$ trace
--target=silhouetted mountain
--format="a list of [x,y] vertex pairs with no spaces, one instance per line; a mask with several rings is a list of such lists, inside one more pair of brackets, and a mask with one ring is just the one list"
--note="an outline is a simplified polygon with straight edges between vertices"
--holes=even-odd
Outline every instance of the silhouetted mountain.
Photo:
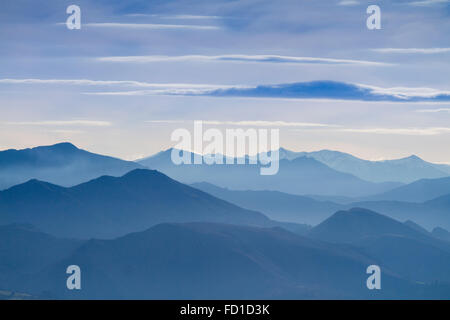
[[254,210],[264,213],[270,218],[279,221],[287,221],[299,223],[304,223],[316,225],[344,206],[328,201],[318,201],[308,197],[297,195],[293,195],[276,191],[236,191],[218,187],[208,183],[195,183],[191,186],[247,209]]
[[360,208],[353,208],[347,211],[339,211],[311,230],[308,234],[309,237],[329,242],[342,243],[355,243],[369,237],[391,234],[423,239],[425,236],[421,232],[417,231],[402,223],[388,217],[366,209]]
[[37,147],[32,149],[16,150],[8,150],[0,152],[0,190],[25,182],[31,179],[36,179],[50,182],[56,184],[66,186],[72,186],[105,175],[120,176],[136,168],[141,168],[141,166],[135,163],[114,158],[95,154],[80,149],[69,143],[62,143],[50,146]]
[[388,200],[410,202],[424,202],[445,195],[450,194],[450,176],[445,178],[433,179],[423,179],[404,186],[402,186],[378,195],[368,197],[367,200],[371,201],[384,200]]
[[[450,290],[444,285],[417,284],[427,270],[434,271],[426,275],[427,281],[444,280],[448,278],[448,253],[417,242],[417,253],[411,254],[411,248],[398,245],[395,241],[384,244],[386,254],[379,256],[378,238],[371,238],[362,246],[336,245],[299,236],[279,228],[262,228],[225,224],[189,223],[185,224],[160,224],[142,232],[134,233],[112,240],[99,240],[79,241],[60,239],[20,226],[0,227],[0,261],[1,271],[0,288],[9,292],[27,292],[26,296],[56,299],[74,298],[81,299],[253,299],[374,298],[449,298]],[[369,291],[365,286],[367,275],[364,270],[373,263],[382,266],[382,291]],[[78,265],[81,269],[82,290],[67,290],[65,269],[70,265]],[[440,255],[440,267],[435,266],[436,254]],[[427,255],[427,259],[418,265],[417,260]],[[393,255],[392,261],[385,258]],[[403,260],[394,259],[399,255]]]
[[371,161],[361,159],[349,154],[336,151],[324,150],[313,152],[294,152],[281,148],[280,151],[280,159],[286,158],[292,160],[299,157],[309,157],[317,160],[338,171],[348,173],[367,181],[378,182],[383,182],[396,181],[404,183],[410,183],[417,180],[427,178],[432,179],[450,176],[450,166],[430,163],[425,161],[414,155],[409,157],[395,160]]
[[[139,163],[149,168],[158,170],[181,182],[191,184],[197,182],[207,182],[222,187],[238,190],[269,190],[301,195],[305,194],[351,196],[361,196],[370,195],[386,191],[398,186],[398,183],[373,183],[362,180],[352,175],[336,171],[314,159],[305,157],[301,157],[291,160],[280,160],[278,173],[274,175],[260,175],[260,165],[230,165],[224,164],[204,165],[191,165],[187,164],[175,165],[171,159],[172,148],[154,156],[139,161]],[[193,155],[188,153],[192,160]]]
[[435,238],[425,231],[417,230],[383,215],[365,209],[355,208],[348,211],[340,211],[310,231],[308,237],[333,243],[345,243],[360,248],[362,252],[373,258],[382,269],[386,268],[400,274],[406,279],[425,282],[440,281],[450,282],[450,245]]
[[43,233],[31,226],[25,225],[16,224],[12,225],[0,226],[0,289],[6,289],[18,281],[22,281],[22,278],[42,270],[47,266],[54,264],[72,253],[72,251],[80,246],[82,242],[78,240],[74,240],[58,239]]
[[[50,296],[70,298],[185,299],[209,299],[348,298],[396,298],[417,296],[420,287],[393,275],[389,270],[383,270],[383,290],[377,292],[366,290],[366,267],[375,261],[351,249],[315,241],[295,235],[279,228],[267,229],[242,226],[196,223],[191,224],[162,224],[143,232],[131,234],[115,240],[91,240],[66,259],[38,275],[33,282],[33,290],[46,291]],[[70,264],[78,264],[82,271],[83,286],[81,291],[69,291],[65,289],[65,274],[58,272]]]
[[450,221],[449,217],[450,207],[450,195],[446,195],[422,203],[418,203],[394,201],[362,201],[349,204],[347,207],[361,207],[382,213],[388,216],[401,221],[412,220],[424,227],[430,230],[438,226],[446,228],[450,228]]
[[0,193],[0,223],[30,223],[49,233],[60,236],[87,237],[114,237],[139,230],[143,230],[153,225],[164,222],[190,222],[201,221],[256,225],[261,226],[281,226],[297,231],[307,227],[286,223],[278,223],[270,220],[261,213],[244,209],[171,179],[163,174],[156,171],[137,169],[119,178],[106,176],[69,188],[62,187],[35,180],[11,188]]
[[449,241],[450,243],[450,232],[442,228],[438,227],[437,227],[432,230],[432,235],[437,238],[445,241]]
[[408,220],[404,222],[405,225],[415,230],[427,235],[431,235],[431,233],[427,230],[413,221],[409,220]]

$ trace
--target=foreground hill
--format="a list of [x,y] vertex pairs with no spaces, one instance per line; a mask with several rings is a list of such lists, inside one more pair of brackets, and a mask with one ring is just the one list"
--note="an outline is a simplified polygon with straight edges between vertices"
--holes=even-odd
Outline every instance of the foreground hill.
[[[387,222],[381,225],[389,229],[377,228],[379,234],[387,236],[368,237],[356,244],[331,243],[296,235],[281,228],[263,228],[225,224],[197,223],[175,224],[159,224],[145,231],[134,233],[112,240],[94,240],[80,241],[55,238],[28,227],[16,226],[0,226],[0,275],[0,292],[24,292],[33,297],[56,299],[278,299],[368,299],[373,298],[402,299],[433,298],[448,299],[450,295],[450,286],[446,285],[450,264],[447,251],[422,241],[393,233]],[[382,291],[371,291],[366,288],[366,267],[377,263],[382,269]],[[66,287],[66,267],[74,264],[80,266],[82,290],[69,291]],[[354,230],[351,223],[339,226],[350,233]]]
[[[222,187],[238,190],[268,190],[300,195],[309,194],[356,197],[377,194],[391,189],[400,185],[399,183],[373,183],[362,180],[350,174],[337,171],[314,159],[306,157],[299,157],[292,160],[284,159],[280,160],[278,174],[261,176],[259,165],[233,165],[219,164],[209,165],[205,164],[201,165],[174,165],[171,159],[172,148],[153,156],[139,161],[140,164],[149,168],[158,170],[181,182],[190,184],[198,182],[207,182]],[[193,160],[193,155],[189,154]]]
[[144,230],[153,225],[164,222],[189,222],[202,221],[269,226],[280,225],[302,229],[302,226],[276,223],[260,213],[244,209],[171,179],[160,172],[142,169],[137,169],[121,177],[106,176],[69,188],[62,187],[35,180],[13,187],[0,193],[0,224],[15,223],[31,223],[44,231],[55,235],[86,238],[93,237],[113,237],[140,230]]
[[92,153],[82,150],[69,143],[62,143],[54,145],[38,147],[30,149],[18,150],[13,149],[0,152],[0,190],[25,182],[31,179],[37,179],[64,186],[72,186],[105,175],[120,176],[128,172],[141,166],[135,163]]
[[[113,240],[92,240],[79,247],[73,254],[34,277],[30,284],[32,293],[44,290],[49,297],[101,299],[107,298],[118,299],[270,299],[354,298],[397,298],[418,297],[422,288],[385,270],[383,274],[383,290],[377,292],[366,290],[366,267],[375,261],[350,248],[343,249],[339,246],[319,242],[298,236],[278,228],[269,229],[217,224],[194,223],[190,224],[164,224],[153,227],[146,231],[132,234]],[[68,291],[65,287],[65,275],[60,271],[73,262],[79,265],[83,273],[83,286],[81,291]]]

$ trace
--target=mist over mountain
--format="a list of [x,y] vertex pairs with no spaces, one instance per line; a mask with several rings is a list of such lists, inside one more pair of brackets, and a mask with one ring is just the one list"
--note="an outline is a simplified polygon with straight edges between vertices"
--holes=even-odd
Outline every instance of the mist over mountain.
[[365,201],[355,202],[347,205],[347,207],[360,207],[370,209],[401,221],[412,220],[424,227],[430,230],[436,227],[450,228],[450,221],[449,217],[450,207],[450,195],[446,195],[425,202],[419,203],[409,202],[380,200],[378,201]]
[[365,200],[374,201],[378,200],[412,202],[424,202],[445,195],[450,194],[450,177],[444,177],[446,178],[430,179],[422,179],[406,185],[402,186],[377,195],[367,197]]
[[208,183],[194,183],[191,186],[247,209],[259,211],[265,214],[272,219],[279,221],[289,221],[298,223],[317,224],[321,222],[335,212],[346,206],[327,201],[318,201],[308,197],[284,193],[277,191],[250,191],[252,190],[240,191],[232,190],[218,187]]
[[121,177],[104,176],[70,188],[62,187],[37,180],[33,180],[0,192],[0,224],[15,223],[31,223],[46,232],[59,236],[88,237],[114,237],[139,230],[143,230],[153,225],[164,222],[193,222],[198,221],[230,223],[269,226],[279,225],[299,232],[306,227],[287,223],[279,223],[272,221],[262,214],[254,211],[246,210],[220,199],[171,179],[160,172],[142,169],[136,169]]
[[394,160],[372,161],[361,159],[349,154],[337,151],[324,150],[313,152],[295,152],[280,148],[280,159],[287,159],[292,160],[301,157],[310,157],[338,171],[352,174],[364,180],[375,182],[386,182],[395,181],[405,183],[410,183],[417,180],[426,178],[431,179],[435,178],[448,177],[450,174],[450,166],[446,165],[429,163],[414,155],[409,157]]
[[[175,165],[171,159],[172,148],[154,156],[140,160],[138,163],[149,168],[158,170],[183,183],[207,182],[222,187],[237,190],[268,190],[300,195],[309,194],[353,197],[370,195],[380,193],[397,187],[400,183],[374,183],[365,181],[350,174],[339,172],[312,158],[301,157],[290,160],[284,159],[279,161],[279,172],[274,175],[260,175],[259,165],[235,165],[219,164],[209,165],[205,164],[199,165],[191,165],[187,164]],[[193,154],[187,154],[193,158]]]
[[37,179],[64,186],[72,186],[105,175],[120,176],[136,168],[142,168],[136,163],[96,154],[79,149],[70,143],[61,143],[50,146],[43,146],[30,149],[16,150],[15,149],[0,151],[0,190],[25,182],[31,179]]
[[350,244],[361,249],[364,253],[377,260],[377,264],[383,269],[393,270],[407,279],[428,282],[440,280],[450,282],[450,243],[444,242],[439,239],[416,228],[369,210],[358,208],[354,208],[350,210],[338,212],[311,230],[307,235],[312,238],[329,242]]

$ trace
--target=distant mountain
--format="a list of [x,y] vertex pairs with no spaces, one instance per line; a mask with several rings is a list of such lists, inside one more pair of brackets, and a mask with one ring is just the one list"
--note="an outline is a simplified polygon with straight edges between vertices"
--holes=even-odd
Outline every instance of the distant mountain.
[[295,152],[280,148],[280,159],[287,159],[292,160],[301,157],[309,157],[321,162],[338,171],[348,173],[367,181],[378,182],[384,182],[395,181],[405,183],[410,183],[417,180],[426,178],[431,179],[446,177],[450,175],[450,165],[435,164],[427,162],[414,155],[409,157],[395,160],[373,161],[364,160],[356,157],[349,154],[336,151],[324,150],[313,152]]
[[[146,231],[132,234],[113,240],[93,240],[86,243],[70,256],[35,277],[31,285],[34,290],[45,291],[49,296],[66,298],[99,299],[109,298],[116,299],[302,299],[327,298],[388,298],[419,297],[422,287],[392,274],[389,270],[383,270],[383,290],[376,292],[367,290],[365,286],[367,276],[365,272],[367,266],[375,261],[350,248],[319,242],[298,236],[278,228],[269,229],[219,224],[194,223],[190,224],[164,224],[153,227]],[[58,272],[70,264],[78,264],[83,272],[83,289],[79,291],[69,291],[65,289],[65,274]]]
[[382,200],[388,200],[410,202],[424,202],[450,193],[450,176],[445,178],[433,179],[422,179],[407,185],[399,187],[381,194],[373,196],[367,197],[367,200],[373,200],[371,201]]
[[408,220],[404,222],[405,225],[415,230],[427,235],[431,235],[431,233],[427,230],[418,224],[411,220]]
[[392,234],[422,239],[426,236],[422,233],[406,225],[391,218],[369,210],[361,208],[353,208],[347,211],[339,211],[312,229],[308,234],[309,237],[329,242],[342,243],[356,243],[367,238],[377,236],[388,234]]
[[439,280],[450,282],[450,244],[439,240],[423,232],[385,216],[365,209],[354,208],[348,211],[340,211],[310,231],[308,236],[318,240],[336,243],[352,244],[363,252],[376,260],[378,266],[397,272],[407,279],[428,282]]
[[[175,165],[171,160],[172,148],[153,156],[139,161],[140,164],[149,168],[158,170],[183,183],[207,182],[222,187],[238,190],[268,190],[300,195],[309,194],[353,197],[370,195],[386,191],[398,186],[398,183],[373,183],[362,180],[352,175],[336,171],[314,159],[305,157],[296,158],[292,160],[280,160],[278,174],[261,176],[258,165],[233,165],[219,164],[209,165],[205,164],[201,165]],[[188,155],[193,158],[192,154]]]
[[236,191],[218,187],[208,183],[194,183],[191,186],[247,209],[254,210],[264,213],[270,218],[279,221],[288,221],[297,223],[318,224],[335,212],[345,206],[327,201],[318,201],[308,197],[284,193],[276,191]]
[[437,238],[445,241],[449,241],[450,243],[450,232],[442,228],[438,227],[437,227],[432,230],[432,235]]
[[61,143],[55,145],[38,147],[30,149],[0,151],[0,190],[25,182],[31,179],[36,179],[50,182],[56,184],[66,186],[72,186],[105,175],[120,176],[136,168],[141,168],[141,166],[135,163],[92,153],[82,150],[69,143]]
[[272,221],[262,214],[254,211],[246,210],[220,199],[171,179],[160,172],[142,169],[136,169],[121,177],[106,176],[69,188],[62,187],[35,180],[11,188],[0,193],[0,224],[15,223],[30,223],[53,235],[87,238],[92,237],[114,237],[139,230],[143,230],[153,225],[164,222],[194,222],[198,221],[231,223],[264,226],[282,226],[292,230],[303,230],[303,226]]
[[354,202],[347,205],[347,208],[356,207],[366,208],[378,212],[380,212],[388,216],[401,221],[412,220],[424,227],[430,230],[436,227],[442,227],[450,230],[450,218],[449,214],[450,210],[450,194],[449,194],[421,203],[395,201],[386,201],[382,200],[376,201],[366,201]]

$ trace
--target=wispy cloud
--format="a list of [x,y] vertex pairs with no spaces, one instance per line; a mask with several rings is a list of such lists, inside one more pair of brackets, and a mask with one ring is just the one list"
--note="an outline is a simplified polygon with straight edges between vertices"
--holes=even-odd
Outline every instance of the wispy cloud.
[[[276,121],[255,120],[239,121],[230,121],[208,120],[202,120],[202,123],[208,125],[219,125],[217,126],[226,125],[232,126],[255,127],[308,127],[312,128],[317,127],[323,128],[328,127],[339,127],[339,125],[319,123],[303,122]],[[188,122],[192,122],[195,120],[150,120],[146,123],[165,123],[170,124]]]
[[200,15],[180,14],[169,15],[163,14],[151,14],[135,13],[133,14],[128,14],[125,16],[136,17],[149,17],[165,19],[170,19],[191,20],[196,20],[215,19],[221,19],[225,18],[221,16],[209,15]]
[[82,26],[101,28],[115,28],[138,29],[181,29],[204,30],[217,30],[221,28],[217,26],[201,25],[191,25],[171,24],[167,24],[133,23],[87,23]]
[[51,121],[31,121],[9,122],[2,122],[6,125],[27,126],[80,126],[103,127],[110,126],[113,124],[107,121],[89,120],[53,120]]
[[384,88],[362,84],[353,84],[330,81],[315,81],[311,82],[252,86],[210,88],[204,87],[186,87],[180,88],[168,87],[159,89],[147,90],[123,91],[95,92],[85,93],[92,95],[131,96],[160,95],[177,95],[200,96],[231,97],[272,98],[297,99],[318,99],[341,100],[376,101],[401,102],[445,102],[450,101],[450,91],[428,88],[416,88],[402,87]]
[[92,86],[111,86],[145,88],[145,90],[105,91],[83,92],[88,95],[125,96],[169,95],[232,97],[273,98],[308,99],[348,100],[371,101],[408,102],[450,102],[450,90],[446,90],[423,87],[397,87],[385,88],[363,84],[356,84],[331,81],[318,81],[294,83],[252,86],[248,85],[222,85],[200,84],[166,83],[152,83],[139,81],[121,80],[58,79],[0,79],[0,84],[38,84]]
[[416,110],[416,112],[423,113],[439,113],[443,112],[446,113],[450,113],[450,108],[440,108],[436,109],[426,109]]
[[435,135],[446,134],[450,133],[450,127],[430,127],[428,128],[352,128],[340,129],[339,131],[343,132],[360,133],[374,134],[393,135],[403,135],[424,136],[428,136]]
[[233,54],[228,55],[213,55],[215,56],[202,55],[163,56],[159,55],[147,56],[121,56],[103,57],[97,58],[98,61],[109,62],[147,63],[158,62],[168,62],[201,61],[214,61],[237,62],[270,63],[282,63],[305,64],[338,64],[349,65],[372,66],[388,66],[393,65],[388,63],[371,61],[347,59],[322,58],[312,57],[283,56],[279,55],[255,55]]
[[414,6],[430,6],[440,4],[450,3],[450,0],[423,0],[421,1],[416,1],[410,2],[407,4]]
[[343,6],[352,6],[359,5],[360,3],[359,1],[353,0],[343,0],[339,2],[338,5]]
[[[0,84],[13,84],[36,85],[64,85],[87,86],[116,86],[129,87],[148,88],[153,90],[145,91],[136,91],[136,94],[149,94],[169,92],[172,93],[186,94],[194,91],[198,93],[214,90],[230,88],[234,88],[236,86],[224,85],[198,84],[168,83],[153,83],[129,80],[102,80],[80,79],[37,79],[33,78],[29,79],[13,79],[7,78],[5,79],[0,79]],[[123,95],[134,95],[133,91],[128,93],[124,92]]]
[[383,53],[390,53],[409,54],[431,54],[448,53],[450,52],[450,48],[375,48],[377,49],[372,49],[372,51]]
[[441,90],[432,88],[422,87],[402,87],[382,88],[380,87],[361,84],[357,85],[362,88],[366,88],[370,90],[372,94],[377,95],[390,96],[401,99],[422,98],[434,98],[440,96],[450,96],[450,91]]

